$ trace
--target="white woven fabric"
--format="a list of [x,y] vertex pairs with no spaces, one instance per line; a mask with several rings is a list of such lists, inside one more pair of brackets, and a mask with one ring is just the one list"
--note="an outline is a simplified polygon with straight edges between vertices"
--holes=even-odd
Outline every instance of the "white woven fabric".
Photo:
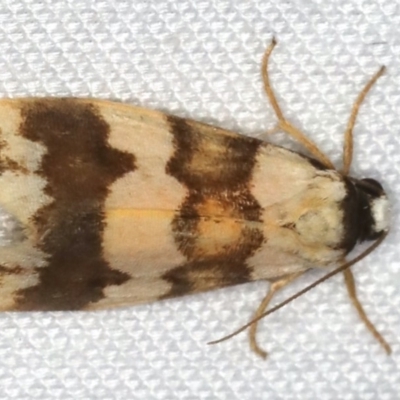
[[[124,0],[110,1],[70,0],[66,2],[26,0],[2,1],[0,9],[0,92],[2,96],[87,96],[118,100],[164,110],[253,135],[259,135],[274,125],[275,117],[263,94],[259,70],[261,57],[273,34],[279,41],[271,65],[271,75],[286,115],[310,134],[326,153],[340,163],[342,136],[352,102],[367,79],[384,63],[388,71],[374,88],[361,110],[356,129],[354,175],[373,177],[383,182],[393,204],[393,228],[386,242],[373,254],[354,268],[362,301],[372,320],[392,345],[393,356],[387,357],[360,321],[349,303],[341,277],[334,278],[264,321],[260,327],[259,340],[270,352],[269,360],[263,361],[250,352],[245,334],[223,344],[207,347],[206,342],[228,333],[247,321],[265,293],[266,283],[255,283],[210,293],[121,310],[85,313],[74,312],[18,314],[6,313],[0,315],[0,399],[250,399],[398,399],[400,391],[400,250],[399,241],[400,149],[400,2],[391,0],[282,1],[278,0],[237,1],[231,0]],[[307,275],[277,298],[281,300],[322,274],[318,271]]]

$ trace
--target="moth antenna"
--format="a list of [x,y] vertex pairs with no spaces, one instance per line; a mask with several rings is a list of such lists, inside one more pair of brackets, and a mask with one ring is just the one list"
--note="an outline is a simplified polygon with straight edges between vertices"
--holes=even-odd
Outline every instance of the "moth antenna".
[[264,54],[262,59],[261,70],[262,78],[265,92],[269,101],[271,104],[278,119],[277,127],[289,135],[298,142],[326,167],[330,169],[336,169],[330,160],[318,147],[314,142],[310,139],[299,129],[286,119],[283,113],[276,97],[270,81],[268,67],[270,56],[277,43],[276,39],[274,37]]
[[352,161],[353,151],[353,130],[359,111],[359,109],[369,91],[379,78],[385,71],[385,66],[381,66],[379,70],[373,75],[359,94],[354,103],[351,112],[347,126],[344,135],[343,163],[343,168],[342,173],[346,176],[348,175]]
[[388,231],[383,233],[381,237],[359,255],[352,260],[343,264],[314,282],[303,289],[282,302],[273,307],[250,321],[232,333],[223,337],[220,339],[206,343],[209,345],[220,343],[229,339],[237,335],[249,327],[256,322],[271,314],[280,309],[325,281],[349,268],[367,256],[377,248],[383,241],[387,237]]

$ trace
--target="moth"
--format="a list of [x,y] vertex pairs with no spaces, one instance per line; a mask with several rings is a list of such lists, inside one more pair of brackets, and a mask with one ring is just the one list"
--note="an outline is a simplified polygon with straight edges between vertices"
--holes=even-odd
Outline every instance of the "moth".
[[[381,240],[389,229],[388,199],[381,185],[373,179],[359,179],[348,176],[352,154],[352,132],[359,107],[370,88],[383,72],[382,67],[368,83],[355,102],[346,133],[343,171],[338,171],[314,143],[284,117],[271,86],[268,71],[268,62],[276,42],[272,41],[264,56],[262,66],[265,91],[277,115],[278,127],[299,141],[311,155],[303,155],[263,141],[190,120],[147,109],[94,99],[62,98],[26,98],[0,101],[0,310],[7,311],[95,310],[119,306],[126,306],[196,293],[257,280],[272,282],[270,290],[254,316],[260,317],[274,294],[309,269],[343,265],[347,254],[360,242]],[[344,271],[351,298],[368,327],[388,350],[388,345],[368,320],[357,299],[350,269]],[[255,338],[256,322],[250,329],[251,348],[263,357],[266,353],[258,345]]]

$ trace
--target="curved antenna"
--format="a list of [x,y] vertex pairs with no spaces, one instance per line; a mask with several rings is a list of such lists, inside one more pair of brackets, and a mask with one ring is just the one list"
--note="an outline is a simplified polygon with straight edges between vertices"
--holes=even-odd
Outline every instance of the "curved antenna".
[[277,127],[291,136],[297,141],[325,166],[329,169],[335,169],[334,165],[326,155],[319,149],[317,145],[302,132],[286,119],[282,111],[270,82],[268,67],[269,60],[273,50],[277,43],[276,39],[274,37],[264,54],[262,59],[261,70],[262,78],[265,92],[271,104],[278,119]]
[[369,91],[378,79],[385,71],[385,66],[381,66],[379,70],[372,76],[363,89],[359,94],[353,105],[352,109],[346,129],[344,136],[343,161],[343,168],[342,172],[346,177],[349,173],[350,167],[352,162],[353,150],[353,129],[355,125],[356,119],[358,115],[360,107]]
[[273,307],[269,310],[260,315],[244,325],[232,333],[223,337],[220,339],[206,343],[209,345],[220,343],[229,339],[237,335],[249,327],[256,322],[273,313],[317,286],[322,283],[334,276],[346,270],[367,256],[379,246],[383,241],[386,237],[389,231],[387,231],[369,247],[359,255],[352,260],[347,262],[330,272],[325,275],[321,278],[316,281],[295,294],[284,301]]

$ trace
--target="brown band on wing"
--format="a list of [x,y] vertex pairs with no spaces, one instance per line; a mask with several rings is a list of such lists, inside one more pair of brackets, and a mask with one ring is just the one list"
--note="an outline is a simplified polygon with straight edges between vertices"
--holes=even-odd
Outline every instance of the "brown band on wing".
[[167,117],[174,140],[175,153],[165,168],[167,172],[188,188],[189,193],[178,211],[172,223],[172,228],[175,240],[180,252],[186,256],[187,262],[164,274],[163,278],[172,284],[171,289],[164,297],[172,297],[245,282],[249,280],[251,271],[246,263],[247,259],[261,246],[264,240],[263,233],[255,223],[261,221],[261,207],[251,193],[249,186],[260,142],[254,139],[213,134],[204,131],[200,132],[192,127],[183,119],[175,117]]
[[121,284],[129,278],[126,274],[113,270],[103,258],[102,239],[104,227],[104,205],[111,184],[126,173],[135,169],[135,160],[133,155],[111,148],[108,143],[109,127],[94,106],[69,99],[47,99],[26,103],[21,110],[22,120],[19,134],[45,146],[47,151],[42,160],[39,173],[46,181],[45,193],[54,200],[43,207],[33,217],[40,239],[39,248],[48,255],[47,266],[38,269],[39,282],[36,286],[21,290],[18,294],[18,302],[17,307],[21,310],[67,310],[80,309],[103,298],[103,289],[109,285]]

